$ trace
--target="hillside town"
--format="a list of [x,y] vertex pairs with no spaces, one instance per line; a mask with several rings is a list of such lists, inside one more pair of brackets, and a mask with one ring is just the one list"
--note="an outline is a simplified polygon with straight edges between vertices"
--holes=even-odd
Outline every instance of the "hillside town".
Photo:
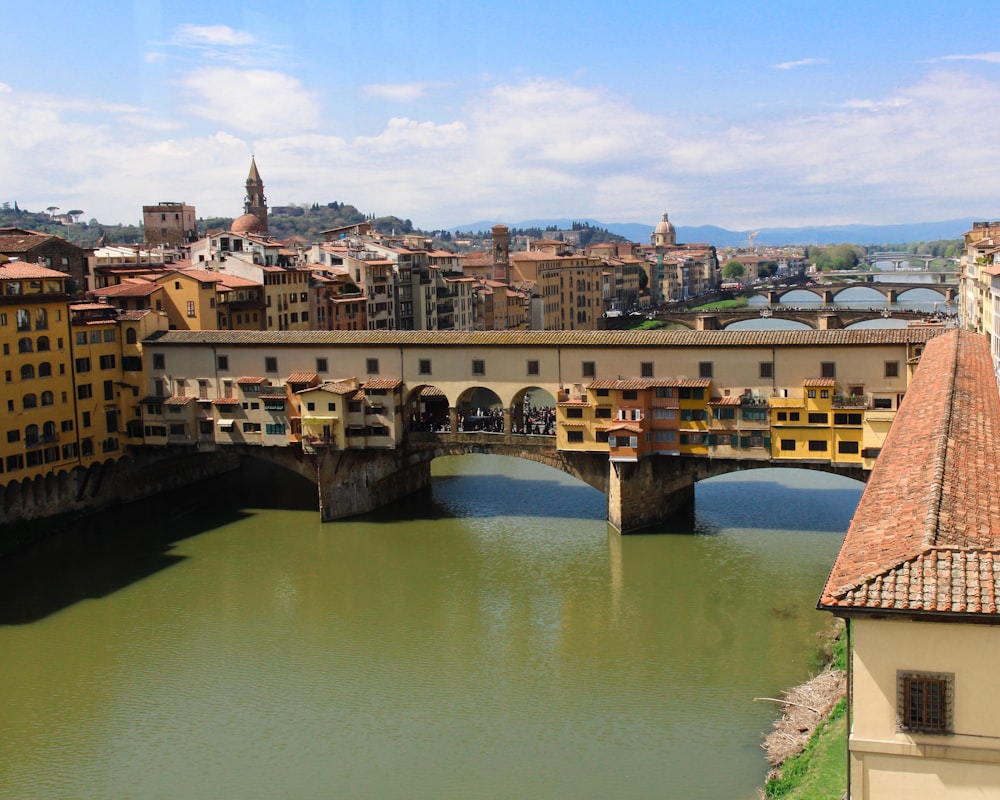
[[[70,292],[124,312],[151,312],[164,315],[170,330],[302,331],[307,330],[597,330],[602,317],[614,317],[661,304],[697,297],[718,289],[722,282],[719,257],[711,243],[677,243],[675,229],[665,212],[653,230],[648,244],[606,241],[579,248],[571,231],[537,239],[513,236],[508,226],[497,224],[490,230],[488,249],[462,253],[441,249],[423,234],[380,235],[368,221],[326,230],[322,242],[277,238],[269,232],[269,211],[263,179],[253,158],[245,185],[244,213],[225,230],[199,231],[195,207],[182,202],[164,202],[143,206],[145,244],[132,246],[103,241],[94,249],[78,247],[55,235],[17,228],[0,229],[0,252],[8,258],[42,264],[68,274]],[[775,263],[778,275],[800,271],[806,266],[802,247],[757,252],[752,248],[732,255],[743,267],[744,280],[755,280],[762,264]]]

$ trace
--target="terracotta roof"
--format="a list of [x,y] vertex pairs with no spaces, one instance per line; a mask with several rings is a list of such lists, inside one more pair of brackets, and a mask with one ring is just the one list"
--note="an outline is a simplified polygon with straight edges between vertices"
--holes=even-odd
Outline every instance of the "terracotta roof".
[[261,384],[265,383],[267,379],[264,377],[239,377],[237,380],[237,384],[242,385],[248,385]]
[[220,398],[213,399],[213,404],[219,406],[236,406],[240,405],[241,401],[237,398],[233,397],[224,397]]
[[819,378],[815,379],[807,379],[803,381],[803,387],[835,387],[836,381],[831,378]]
[[402,381],[398,379],[393,379],[386,378],[382,379],[376,379],[365,382],[362,386],[363,389],[381,389],[390,390],[395,389],[402,385]]
[[641,426],[625,422],[614,424],[607,426],[607,431],[611,432],[615,431],[624,430],[632,433],[641,434],[643,431]]
[[[67,278],[66,273],[44,267],[37,264],[21,261],[14,261],[0,264],[0,280],[11,279],[54,278]],[[0,242],[0,253],[5,251]]]
[[739,406],[742,402],[742,398],[739,396],[728,396],[724,397],[710,399],[708,405],[724,406]]
[[645,379],[596,380],[587,385],[586,389],[601,389],[634,390],[662,387],[683,387],[706,388],[712,383],[710,379],[649,378]]
[[740,347],[874,345],[910,343],[922,344],[942,334],[942,328],[869,328],[832,330],[740,330],[698,331],[676,330],[614,331],[356,331],[248,331],[178,330],[155,333],[145,341],[159,345],[213,344],[230,346],[247,345],[326,345],[389,346],[412,345],[424,347],[461,345],[477,347],[540,346],[624,348],[645,347]]
[[1000,437],[1000,402],[986,339],[970,332],[954,330],[929,342],[880,454],[819,602],[819,608],[837,611],[874,611],[878,612],[996,614],[1000,582],[1000,482],[994,468]]
[[185,405],[195,400],[196,398],[189,396],[172,396],[162,401],[164,405],[179,406]]
[[353,394],[357,391],[357,387],[346,384],[333,382],[322,384],[316,387],[312,387],[300,393],[307,391],[320,390],[334,394],[343,395]]
[[289,375],[286,379],[286,383],[311,383],[318,382],[319,378],[317,373],[296,372]]

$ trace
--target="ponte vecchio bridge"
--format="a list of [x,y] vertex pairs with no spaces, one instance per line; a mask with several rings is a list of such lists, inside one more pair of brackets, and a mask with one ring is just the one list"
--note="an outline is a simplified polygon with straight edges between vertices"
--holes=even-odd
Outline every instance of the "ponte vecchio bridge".
[[140,402],[144,445],[190,452],[238,452],[288,467],[319,483],[321,514],[325,520],[364,513],[430,484],[430,462],[437,456],[472,452],[510,455],[540,461],[574,475],[607,494],[609,523],[624,533],[659,523],[691,501],[697,480],[739,469],[782,465],[826,470],[865,479],[927,341],[941,331],[917,328],[815,331],[393,332],[282,332],[170,331],[144,342],[150,384]]

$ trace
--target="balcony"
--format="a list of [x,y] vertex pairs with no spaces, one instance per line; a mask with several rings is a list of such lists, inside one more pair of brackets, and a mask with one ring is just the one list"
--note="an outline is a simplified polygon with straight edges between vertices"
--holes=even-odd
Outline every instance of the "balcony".
[[832,406],[835,408],[854,408],[865,409],[869,406],[867,396],[863,395],[851,395],[835,394],[832,398]]

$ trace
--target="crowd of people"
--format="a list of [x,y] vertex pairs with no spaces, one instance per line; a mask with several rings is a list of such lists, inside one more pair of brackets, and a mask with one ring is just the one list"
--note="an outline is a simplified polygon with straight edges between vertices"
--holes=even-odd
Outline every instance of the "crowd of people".
[[[512,421],[511,434],[553,436],[555,432],[555,408],[550,406],[537,407],[525,404],[521,415],[517,415],[518,407],[512,410],[511,417]],[[458,413],[458,431],[463,432],[505,433],[504,411],[500,406],[495,407],[470,409],[466,414]],[[451,432],[450,416],[425,412],[421,415],[411,414],[409,421],[409,430],[413,432]]]

